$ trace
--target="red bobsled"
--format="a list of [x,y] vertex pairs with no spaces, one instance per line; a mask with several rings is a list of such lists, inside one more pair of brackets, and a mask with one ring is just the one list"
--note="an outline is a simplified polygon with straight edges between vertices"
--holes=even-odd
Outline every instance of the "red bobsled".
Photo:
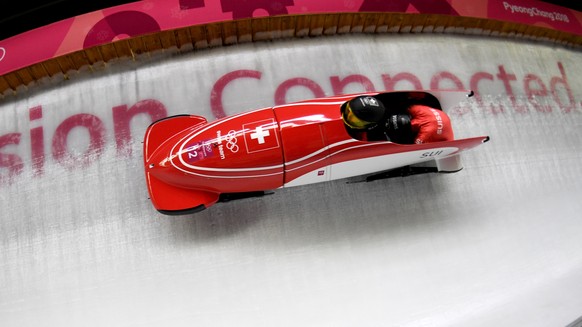
[[[144,142],[144,168],[151,201],[159,212],[170,215],[188,214],[208,208],[218,202],[265,194],[279,188],[357,177],[363,181],[428,172],[455,172],[461,170],[460,152],[477,146],[489,140],[489,136],[484,136],[423,144],[400,144],[388,141],[362,141],[350,137],[341,117],[340,105],[359,95],[371,95],[384,98],[384,103],[407,96],[410,92],[394,91],[390,92],[372,92],[326,97],[260,109],[242,113],[209,122],[203,117],[195,115],[177,115],[154,122],[147,129]],[[430,105],[439,109],[450,109],[473,94],[468,92],[446,91],[422,91]]]

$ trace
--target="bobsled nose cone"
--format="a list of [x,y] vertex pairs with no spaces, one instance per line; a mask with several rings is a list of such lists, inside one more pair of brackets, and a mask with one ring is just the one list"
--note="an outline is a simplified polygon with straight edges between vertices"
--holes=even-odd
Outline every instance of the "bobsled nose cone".
[[159,179],[165,180],[173,175],[173,170],[170,165],[167,158],[159,160],[156,160],[154,156],[151,159],[145,162],[145,169],[146,175],[155,177]]
[[158,162],[156,162],[149,160],[151,161],[149,161],[145,163],[145,168],[147,173],[155,173],[160,170],[161,167]]
[[145,162],[145,166],[146,170],[151,172],[156,171],[167,168],[169,164],[169,158],[166,152],[162,151],[155,151]]

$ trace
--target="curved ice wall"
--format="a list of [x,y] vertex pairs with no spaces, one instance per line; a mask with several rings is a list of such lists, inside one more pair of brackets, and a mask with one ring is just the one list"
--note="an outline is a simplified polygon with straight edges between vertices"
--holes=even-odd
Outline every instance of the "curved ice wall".
[[[69,325],[124,326],[135,324],[287,326],[308,325],[489,326],[493,325],[564,326],[580,317],[582,268],[581,213],[582,177],[580,146],[582,139],[581,51],[546,42],[489,37],[437,34],[357,34],[245,44],[186,53],[158,53],[145,60],[120,62],[93,73],[84,70],[72,81],[51,81],[27,91],[26,96],[6,97],[0,104],[0,245],[0,320],[7,326]],[[464,155],[464,169],[457,174],[420,176],[357,184],[337,182],[280,190],[268,197],[221,204],[192,216],[170,217],[157,214],[149,202],[142,169],[141,143],[146,126],[156,118],[179,113],[196,113],[211,119],[260,107],[318,96],[367,90],[425,88],[474,89],[477,96],[450,111],[457,137],[490,135],[492,141]]]

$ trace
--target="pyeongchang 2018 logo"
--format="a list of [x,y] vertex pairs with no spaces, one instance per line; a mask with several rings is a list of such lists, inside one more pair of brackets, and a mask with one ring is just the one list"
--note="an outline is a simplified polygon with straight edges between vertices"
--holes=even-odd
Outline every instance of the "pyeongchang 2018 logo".
[[551,12],[542,10],[535,7],[527,7],[515,5],[509,3],[504,1],[503,4],[505,10],[509,10],[513,14],[517,13],[529,15],[531,17],[541,17],[546,18],[552,21],[559,21],[569,23],[570,21],[567,15],[557,12]]

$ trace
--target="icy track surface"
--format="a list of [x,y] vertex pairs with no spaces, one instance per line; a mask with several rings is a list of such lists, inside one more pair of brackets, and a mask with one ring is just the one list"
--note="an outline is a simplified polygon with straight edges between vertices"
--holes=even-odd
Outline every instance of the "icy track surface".
[[[0,326],[7,326],[476,326],[566,326],[582,315],[582,52],[551,45],[519,41],[440,35],[353,35],[241,45],[185,54],[157,54],[149,59],[97,68],[92,74],[81,73],[68,80],[0,100]],[[473,88],[481,96],[450,111],[457,137],[489,135],[492,141],[463,155],[464,169],[457,174],[418,176],[355,184],[338,182],[277,190],[274,195],[217,205],[196,215],[173,217],[158,215],[149,202],[142,168],[141,143],[145,129],[153,117],[161,114],[198,113],[209,119],[270,105],[314,97],[319,91],[327,95],[393,87],[397,89],[426,88]]]

